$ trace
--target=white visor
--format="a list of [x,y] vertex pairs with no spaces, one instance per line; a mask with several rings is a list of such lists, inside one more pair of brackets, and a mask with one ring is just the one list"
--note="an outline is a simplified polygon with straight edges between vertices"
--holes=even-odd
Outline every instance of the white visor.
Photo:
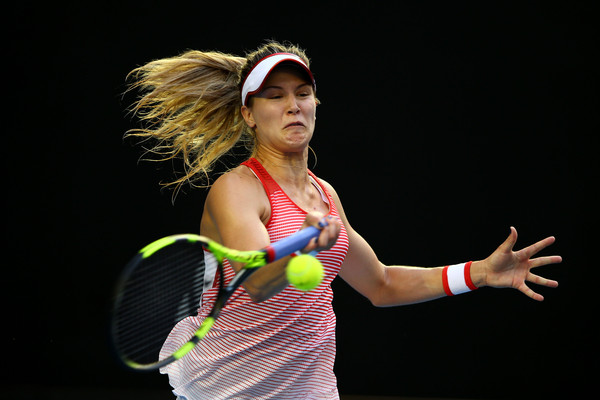
[[285,61],[292,61],[302,66],[309,76],[314,87],[315,83],[314,78],[310,70],[305,62],[301,58],[294,54],[290,53],[275,53],[264,58],[255,65],[246,78],[242,86],[241,98],[243,105],[247,105],[247,101],[250,96],[255,94],[260,91],[265,80],[277,65]]

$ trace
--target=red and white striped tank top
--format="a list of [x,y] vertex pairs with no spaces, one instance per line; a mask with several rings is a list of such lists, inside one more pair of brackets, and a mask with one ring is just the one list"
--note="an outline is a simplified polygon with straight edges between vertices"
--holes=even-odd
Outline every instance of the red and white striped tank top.
[[[192,400],[207,399],[291,399],[295,400],[322,399],[339,399],[336,377],[333,372],[336,346],[335,337],[336,318],[332,306],[333,293],[330,284],[339,271],[348,249],[348,235],[343,225],[337,243],[331,248],[316,255],[325,268],[325,279],[316,289],[304,292],[290,286],[275,296],[261,303],[253,303],[243,287],[238,288],[222,311],[218,320],[200,345],[182,359],[163,368],[161,372],[167,374],[174,393],[182,399]],[[256,159],[251,159],[242,164],[250,168],[263,184],[271,206],[271,217],[266,226],[271,242],[276,242],[300,229],[307,213],[290,199]],[[216,295],[217,288],[212,288],[205,293],[197,316],[188,317],[178,323],[163,346],[163,352],[170,354],[188,340],[209,312]],[[332,197],[309,170],[310,177],[329,203],[330,215],[340,217]],[[235,275],[229,264],[224,264],[226,283]]]

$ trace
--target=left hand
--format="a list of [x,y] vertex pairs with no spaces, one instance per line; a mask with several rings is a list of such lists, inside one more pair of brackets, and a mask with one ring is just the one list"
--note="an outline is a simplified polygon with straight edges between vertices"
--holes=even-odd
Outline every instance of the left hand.
[[545,298],[527,286],[526,282],[531,282],[538,285],[549,287],[558,287],[558,281],[546,279],[531,272],[531,269],[542,266],[551,264],[560,263],[563,259],[559,256],[547,256],[535,258],[530,258],[542,250],[555,242],[555,237],[549,237],[540,241],[521,250],[514,252],[513,248],[517,240],[517,232],[515,228],[511,227],[511,231],[509,236],[504,243],[499,246],[489,257],[482,262],[482,268],[485,274],[481,282],[476,286],[507,287],[515,288],[534,300],[541,301]]

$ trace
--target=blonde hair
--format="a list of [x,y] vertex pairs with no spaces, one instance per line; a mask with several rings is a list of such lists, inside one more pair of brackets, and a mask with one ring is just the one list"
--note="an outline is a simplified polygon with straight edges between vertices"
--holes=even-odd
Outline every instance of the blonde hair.
[[142,93],[130,110],[139,118],[145,127],[129,130],[125,136],[133,136],[154,141],[146,152],[157,157],[156,162],[181,158],[184,168],[183,175],[163,185],[179,188],[186,182],[199,187],[210,187],[209,175],[218,160],[241,144],[249,155],[253,155],[256,145],[254,132],[246,124],[241,114],[241,87],[243,80],[254,66],[265,56],[279,52],[293,53],[303,58],[308,65],[309,61],[303,50],[294,45],[270,41],[244,58],[218,52],[187,51],[176,57],[155,60],[133,70],[127,77],[134,79],[128,90],[138,90]]

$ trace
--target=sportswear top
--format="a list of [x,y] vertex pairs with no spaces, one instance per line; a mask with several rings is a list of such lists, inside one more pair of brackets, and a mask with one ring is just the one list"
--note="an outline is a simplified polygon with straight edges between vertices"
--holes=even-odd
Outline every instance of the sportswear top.
[[[335,355],[335,330],[336,320],[332,305],[333,294],[330,284],[339,271],[348,249],[348,235],[343,225],[335,246],[316,255],[324,266],[325,276],[320,285],[311,291],[301,291],[290,285],[280,293],[261,303],[252,302],[242,285],[233,293],[213,327],[199,345],[181,359],[162,368],[161,372],[167,374],[174,393],[182,399],[192,400],[245,399],[259,400],[264,399],[338,399],[337,383],[333,370]],[[271,216],[266,226],[271,242],[275,242],[299,230],[307,213],[292,201],[258,161],[252,158],[242,164],[251,169],[263,185],[271,206]],[[197,315],[188,317],[177,323],[163,346],[161,356],[171,354],[189,339],[209,313],[218,292],[218,286],[215,282],[211,288],[205,292]],[[331,196],[312,172],[308,171],[311,180],[329,206],[329,216],[340,217]],[[235,273],[228,261],[224,262],[225,284],[232,279]]]

